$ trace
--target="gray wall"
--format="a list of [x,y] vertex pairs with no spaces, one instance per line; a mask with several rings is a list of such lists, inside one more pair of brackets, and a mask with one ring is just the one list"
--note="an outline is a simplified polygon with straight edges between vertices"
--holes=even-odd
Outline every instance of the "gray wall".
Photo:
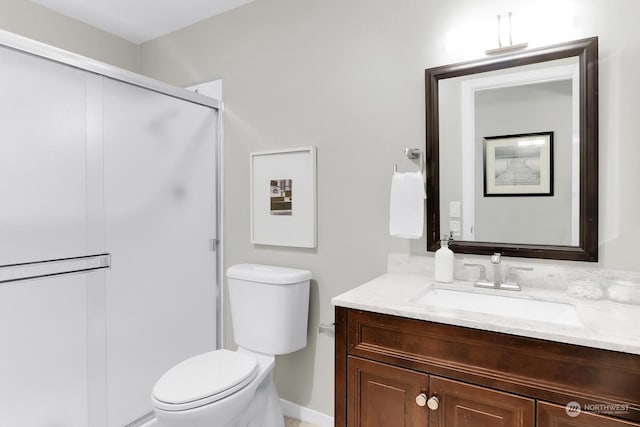
[[[385,0],[261,0],[142,45],[140,55],[141,72],[182,86],[224,77],[225,107],[225,211],[226,265],[248,261],[307,268],[314,272],[308,349],[278,359],[276,377],[281,397],[328,414],[333,412],[333,342],[316,334],[318,322],[333,319],[330,298],[385,272],[387,252],[424,254],[425,240],[411,241],[388,238],[388,202],[392,165],[397,162],[402,171],[414,167],[401,153],[405,146],[424,146],[424,68],[483,56],[481,51],[446,50],[446,33],[483,17],[491,20],[500,9],[517,11],[539,9],[539,2],[531,0],[510,1],[434,0],[393,2]],[[640,269],[633,247],[640,234],[640,196],[635,187],[640,178],[635,159],[640,158],[640,121],[634,119],[640,109],[640,40],[633,17],[640,13],[640,3],[634,0],[620,0],[613,7],[608,0],[584,0],[576,3],[572,32],[557,41],[600,35],[601,181],[600,264],[612,268]],[[250,245],[249,241],[249,152],[307,145],[318,146],[318,247],[315,251]],[[227,326],[226,339],[232,348],[232,330]]]
[[21,0],[0,0],[0,29],[7,31],[63,49],[123,68],[133,71],[138,71],[138,46],[125,40],[40,6],[29,1]]

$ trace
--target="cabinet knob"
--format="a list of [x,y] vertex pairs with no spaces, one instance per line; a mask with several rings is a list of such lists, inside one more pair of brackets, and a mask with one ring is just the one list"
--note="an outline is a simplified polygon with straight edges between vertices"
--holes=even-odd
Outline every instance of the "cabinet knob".
[[420,393],[415,399],[416,403],[418,406],[423,407],[427,404],[427,397],[425,393]]
[[432,410],[437,410],[439,406],[439,400],[436,396],[432,396],[432,397],[428,399],[426,403],[429,409]]

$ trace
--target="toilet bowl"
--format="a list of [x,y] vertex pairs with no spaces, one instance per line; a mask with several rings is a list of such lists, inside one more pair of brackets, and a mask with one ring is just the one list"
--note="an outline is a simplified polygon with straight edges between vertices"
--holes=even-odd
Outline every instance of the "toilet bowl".
[[306,346],[310,271],[251,264],[241,264],[227,269],[229,297],[236,342],[239,346],[237,351],[217,350],[197,355],[181,362],[162,375],[153,388],[151,400],[159,427],[284,427],[284,419],[273,377],[276,354],[290,353]]
[[153,388],[152,401],[156,418],[160,426],[167,427],[280,427],[284,425],[282,412],[273,379],[274,357],[251,352],[244,349],[239,349],[235,352],[227,350],[219,350],[199,355],[180,363],[163,375]]

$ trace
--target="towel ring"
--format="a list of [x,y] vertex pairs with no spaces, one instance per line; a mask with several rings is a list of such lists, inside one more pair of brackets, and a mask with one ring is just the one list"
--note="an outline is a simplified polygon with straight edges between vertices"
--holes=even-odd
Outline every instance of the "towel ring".
[[[417,148],[405,148],[404,153],[407,158],[411,160],[418,158],[420,159],[419,171],[424,175],[425,171],[424,166],[424,156],[422,150]],[[394,173],[398,173],[398,167],[396,163],[394,166]]]

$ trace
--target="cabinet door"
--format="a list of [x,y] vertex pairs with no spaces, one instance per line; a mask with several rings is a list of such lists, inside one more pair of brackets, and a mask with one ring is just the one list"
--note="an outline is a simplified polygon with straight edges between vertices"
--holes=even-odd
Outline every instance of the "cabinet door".
[[538,402],[538,420],[537,427],[599,427],[603,426],[610,427],[639,427],[640,424],[617,420],[610,417],[584,412],[581,412],[574,416],[567,415],[566,407],[542,402]]
[[347,426],[352,427],[424,427],[427,422],[427,408],[416,405],[415,398],[422,393],[427,393],[428,379],[427,375],[379,363],[369,361],[353,357],[348,357],[348,379]]
[[439,404],[437,409],[429,411],[429,427],[502,427],[506,426],[515,427],[533,427],[535,422],[534,400],[468,384],[432,376],[430,380],[430,396],[436,396]]

